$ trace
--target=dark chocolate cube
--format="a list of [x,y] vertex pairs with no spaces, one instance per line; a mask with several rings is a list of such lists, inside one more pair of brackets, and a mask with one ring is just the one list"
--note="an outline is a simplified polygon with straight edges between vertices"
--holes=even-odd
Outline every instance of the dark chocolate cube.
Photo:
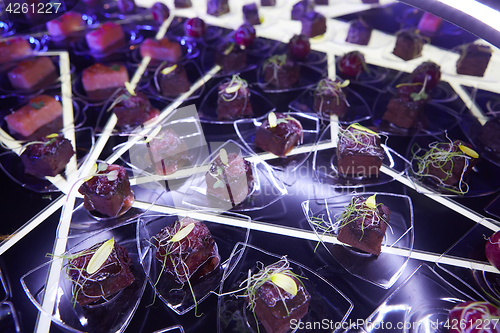
[[[290,331],[290,323],[292,319],[297,321],[307,314],[311,297],[303,285],[296,278],[292,277],[297,285],[297,294],[293,296],[271,282],[265,282],[257,291],[255,299],[255,314],[264,327],[266,332],[279,333],[284,333]],[[283,294],[284,302],[280,296]]]
[[250,100],[251,93],[247,87],[241,86],[238,91],[234,92],[227,92],[226,89],[229,85],[229,83],[224,83],[219,86],[218,90],[218,94],[217,109],[218,119],[238,119],[252,116],[253,114],[252,106]]
[[70,141],[61,136],[50,139],[45,137],[36,141],[44,142],[44,143],[28,145],[25,150],[20,156],[25,168],[25,173],[41,177],[48,176],[55,176],[65,169],[66,165],[74,154],[74,151]]
[[304,15],[309,12],[313,10],[314,10],[314,3],[309,0],[301,0],[293,6],[291,14],[291,19],[294,20],[301,20]]
[[[84,195],[84,207],[90,211],[96,211],[110,217],[118,216],[120,213],[129,209],[133,203],[134,199],[134,195],[130,187],[129,179],[125,169],[121,166],[117,165],[109,165],[107,170],[98,172],[99,176],[95,176],[90,179],[81,185],[78,191],[80,194]],[[117,179],[113,180],[109,180],[107,174],[114,170],[118,171]]]
[[258,25],[261,23],[260,20],[257,6],[254,2],[250,4],[246,5],[243,6],[243,13],[246,24],[247,23],[251,25]]
[[184,66],[177,64],[175,70],[165,75],[160,73],[159,76],[159,82],[161,90],[162,95],[168,97],[176,97],[188,91],[189,91],[191,84],[188,79]]
[[299,81],[300,75],[300,69],[298,65],[293,61],[287,57],[284,61],[279,60],[275,61],[269,61],[264,64],[264,79],[265,83],[275,87],[279,89],[287,89],[292,87],[295,83]]
[[218,45],[216,49],[216,64],[220,65],[225,73],[234,72],[242,69],[246,67],[247,60],[246,51],[242,50],[240,46],[234,43],[223,43]]
[[410,85],[401,87],[400,87],[396,96],[391,99],[383,116],[383,119],[397,126],[408,129],[416,126],[421,117],[426,100],[427,99],[422,99],[415,101],[411,96],[412,93],[418,93],[421,89],[423,85]]
[[493,152],[500,153],[500,116],[490,120],[486,122],[486,124],[482,127],[479,135],[479,139],[482,144],[492,150]]
[[71,261],[68,275],[74,283],[73,288],[76,295],[76,301],[82,306],[104,301],[117,292],[131,285],[136,280],[130,269],[132,262],[126,249],[115,243],[113,250],[101,267],[94,274],[88,274],[86,269],[93,255],[103,243],[99,243],[87,250],[90,254],[79,256]]
[[188,8],[192,7],[192,5],[191,0],[174,0],[174,4],[175,8]]
[[[188,217],[184,217],[174,224],[166,227],[155,236],[154,239],[156,250],[156,257],[163,265],[163,270],[173,276],[177,282],[183,284],[189,280],[192,281],[204,277],[216,269],[220,263],[220,256],[218,252],[217,246],[209,230],[205,224]],[[170,239],[181,229],[192,223],[195,224],[194,228],[186,237],[175,243],[170,242]]]
[[456,70],[457,74],[468,75],[482,77],[484,76],[484,73],[489,63],[491,56],[491,49],[489,46],[476,44],[471,43],[466,45],[462,48],[461,55],[459,59],[456,64]]
[[255,137],[254,144],[265,151],[270,152],[278,156],[283,157],[295,147],[299,141],[302,135],[302,127],[298,121],[291,117],[284,114],[280,113],[276,115],[277,119],[283,119],[287,122],[281,122],[272,128],[269,126],[269,122],[266,118],[262,123],[257,130]]
[[276,0],[261,0],[261,6],[275,6],[276,4]]
[[399,30],[396,34],[397,37],[395,47],[393,51],[393,54],[406,61],[416,58],[421,56],[421,54],[423,47],[423,37],[418,33],[414,30],[408,29],[402,29],[404,30]]
[[325,34],[327,29],[326,24],[326,18],[319,13],[314,11],[310,11],[304,15],[301,19],[302,27],[301,34],[306,36],[310,38],[321,35]]
[[207,0],[207,14],[212,15],[217,17],[227,13],[229,13],[230,9],[229,8],[228,0]]
[[346,42],[361,45],[367,45],[370,39],[372,30],[363,20],[354,20],[351,24],[347,35]]

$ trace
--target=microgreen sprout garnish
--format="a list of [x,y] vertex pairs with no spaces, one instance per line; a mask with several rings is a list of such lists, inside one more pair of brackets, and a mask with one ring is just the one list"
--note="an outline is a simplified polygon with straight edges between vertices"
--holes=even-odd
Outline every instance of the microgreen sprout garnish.
[[128,93],[132,96],[136,96],[136,94],[134,90],[134,88],[133,88],[131,83],[127,81],[127,82],[124,83],[126,89]]
[[342,82],[333,80],[326,78],[321,80],[318,84],[316,89],[314,93],[316,97],[317,96],[321,97],[321,102],[319,108],[320,113],[323,109],[324,95],[332,95],[336,97],[336,105],[339,106],[341,99],[345,102],[347,106],[350,106],[346,98],[345,94],[342,90],[342,88],[347,87],[350,83],[349,79]]
[[[432,179],[437,182],[439,187],[457,194],[466,194],[469,190],[469,186],[464,180],[464,176],[469,166],[469,161],[480,156],[475,151],[458,142],[454,142],[446,136],[449,142],[433,142],[429,144],[429,150],[425,150],[415,144],[411,149],[413,157],[412,160],[412,170],[416,178],[420,180],[425,177]],[[463,163],[463,168],[461,171],[460,178],[457,186],[450,185],[445,182],[453,176],[453,170],[456,163]],[[441,175],[439,177],[431,173],[431,169],[435,169],[439,170]],[[425,152],[423,155],[418,153]]]
[[87,266],[86,270],[88,274],[93,274],[98,271],[105,262],[111,253],[114,247],[114,238],[112,238],[102,244],[96,251],[91,258]]
[[229,46],[229,47],[226,48],[224,52],[224,55],[229,55],[233,50],[235,46],[235,43],[231,43]]
[[384,158],[384,152],[380,145],[380,135],[377,133],[357,123],[349,125],[346,129],[339,128],[339,140],[338,149],[341,154],[345,151],[354,151],[359,154],[366,155],[377,156],[382,159]]
[[[218,166],[214,163],[212,163],[212,165],[209,171],[212,176],[217,180],[213,185],[214,189],[218,188],[222,188],[226,187],[226,183],[224,180],[224,167],[220,166]],[[219,157],[223,165],[228,166],[229,166],[229,161],[227,152],[223,147],[219,152]]]
[[278,84],[279,82],[278,70],[285,65],[287,60],[287,55],[285,54],[281,54],[283,55],[276,55],[269,58],[263,63],[263,69],[265,70],[267,66],[272,66],[273,71],[273,75],[270,79],[266,84],[267,84],[271,83],[274,79]]
[[45,107],[45,103],[42,101],[38,102],[34,102],[29,105],[36,110],[40,110],[43,107]]
[[418,93],[411,93],[410,96],[414,101],[426,100],[428,97],[429,96],[425,93],[426,83],[427,85],[428,76],[426,75],[424,82],[421,89]]
[[176,70],[177,66],[177,64],[175,64],[172,66],[164,68],[161,72],[161,74],[166,75],[167,75]]
[[[242,88],[244,89],[248,87],[248,85],[247,81],[241,78],[236,74],[237,75],[233,75],[231,81],[230,81],[225,89],[218,92],[220,93],[224,101],[229,102],[234,100],[238,97],[240,89]],[[234,94],[234,95],[228,98],[224,95],[227,94]]]
[[268,121],[270,128],[273,128],[277,126],[277,118],[275,113],[274,112],[270,112],[268,116]]

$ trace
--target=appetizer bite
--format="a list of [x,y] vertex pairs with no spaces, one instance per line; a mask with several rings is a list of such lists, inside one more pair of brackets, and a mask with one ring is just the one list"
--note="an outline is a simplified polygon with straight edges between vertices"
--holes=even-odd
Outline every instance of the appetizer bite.
[[355,78],[359,76],[363,72],[370,72],[365,60],[364,56],[361,52],[357,51],[351,51],[351,52],[344,54],[340,59],[338,63],[338,68],[341,74],[350,77]]
[[338,171],[341,175],[364,177],[378,176],[384,157],[384,151],[381,145],[381,140],[379,134],[372,130],[356,123],[348,126],[347,128],[340,128],[339,133],[337,149]]
[[303,129],[301,123],[296,119],[289,115],[281,113],[276,114],[272,111],[256,131],[254,144],[265,151],[270,152],[278,156],[283,157],[288,153],[296,146],[303,135],[302,131]]
[[73,303],[78,303],[81,307],[108,301],[110,297],[132,284],[136,280],[130,268],[132,264],[132,260],[125,248],[115,243],[114,238],[110,240],[96,244],[88,249],[71,256],[67,273],[70,279],[73,283]]
[[417,145],[412,148],[413,157],[412,162],[412,167],[414,175],[419,179],[431,179],[441,187],[455,193],[464,194],[468,192],[469,187],[464,178],[471,172],[474,166],[478,161],[479,155],[472,149],[470,144],[467,144],[459,140],[448,142],[434,142],[429,145],[429,150],[422,154],[418,154],[423,150]]
[[346,42],[354,44],[363,45],[368,45],[369,41],[371,37],[372,28],[361,18],[351,22],[346,39]]
[[310,52],[311,50],[309,39],[307,36],[301,34],[299,35],[294,35],[290,40],[288,44],[288,49],[290,56],[294,59],[300,60],[304,60]]
[[177,62],[182,55],[181,47],[179,43],[175,41],[171,41],[167,38],[163,38],[160,40],[153,38],[147,38],[140,46],[140,53],[142,58],[148,56],[154,60],[171,62],[173,63]]
[[201,38],[205,35],[206,27],[205,22],[201,19],[197,17],[189,19],[187,19],[184,23],[184,31],[186,36],[196,38]]
[[128,175],[124,167],[117,165],[104,163],[100,163],[95,168],[95,172],[91,173],[92,177],[84,182],[77,191],[84,196],[84,208],[91,212],[97,212],[110,217],[115,217],[121,215],[130,209],[134,201],[134,194],[131,189]]
[[247,47],[253,44],[254,41],[256,37],[256,33],[254,28],[249,24],[245,23],[238,28],[235,33],[235,42],[240,46],[243,48]]
[[500,117],[496,117],[487,121],[481,129],[479,135],[479,142],[484,145],[486,149],[500,155]]
[[188,148],[186,144],[174,130],[166,128],[160,131],[152,140],[148,142],[148,155],[145,156],[145,160],[153,161],[154,169],[157,175],[168,175],[172,174],[190,162],[190,157],[188,153]]
[[247,56],[245,51],[237,44],[229,41],[219,44],[216,48],[215,61],[217,65],[221,66],[222,70],[226,73],[233,72],[240,70],[246,67],[247,63]]
[[450,328],[449,333],[468,333],[472,332],[491,333],[498,333],[497,321],[500,316],[500,308],[488,302],[482,301],[466,301],[455,306],[449,313],[448,320]]
[[208,228],[204,223],[185,216],[171,225],[166,227],[153,237],[153,245],[156,249],[156,259],[162,263],[164,271],[173,277],[177,283],[183,284],[187,282],[199,279],[209,274],[218,268],[221,260],[217,246]]
[[261,6],[275,6],[276,4],[276,0],[261,0]]
[[168,7],[164,4],[160,2],[156,2],[151,8],[153,18],[156,23],[156,24],[160,25],[170,17],[170,11]]
[[314,10],[314,2],[313,2],[309,0],[301,0],[295,4],[292,8],[291,15],[291,19],[294,20],[301,20],[304,15],[309,12]]
[[245,5],[242,7],[244,19],[247,24],[253,25],[257,25],[261,24],[261,23],[258,10],[256,3],[252,3]]
[[384,114],[382,119],[402,128],[409,129],[416,126],[422,115],[424,106],[428,99],[428,96],[425,92],[426,86],[426,82],[423,84],[419,83],[405,84],[401,84],[395,87],[398,89],[397,94],[391,99]]
[[437,86],[440,81],[441,73],[440,66],[435,63],[431,61],[428,61],[421,64],[412,72],[411,77],[411,81],[414,83],[422,83],[422,84],[426,83],[426,88],[425,86],[426,91],[430,91],[436,86]]
[[301,20],[302,26],[301,34],[311,38],[325,34],[327,29],[326,22],[326,18],[321,14],[317,12],[313,11],[309,11],[302,16],[300,20]]
[[51,96],[45,95],[40,95],[29,100],[28,104],[13,113],[6,115],[5,119],[11,132],[17,133],[24,137],[28,137],[44,126],[52,122],[62,116],[62,107],[61,103]]
[[292,87],[295,83],[299,81],[300,75],[300,69],[298,65],[291,59],[285,54],[281,55],[276,55],[269,58],[265,61],[263,65],[264,77],[264,82],[279,89],[287,89]]
[[88,46],[91,51],[99,53],[103,53],[109,51],[113,49],[121,46],[125,44],[125,36],[121,26],[115,23],[111,22],[106,22],[98,28],[86,34],[85,36]]
[[360,196],[354,196],[345,210],[338,218],[336,223],[339,229],[337,239],[341,242],[349,245],[362,251],[378,256],[381,252],[381,245],[390,221],[390,215],[391,211],[388,207],[381,203],[376,203],[376,193],[368,198]]
[[64,170],[67,164],[75,153],[70,141],[61,135],[53,134],[39,139],[28,144],[20,156],[25,168],[25,173],[40,177],[51,176],[55,176]]
[[49,35],[59,37],[63,36],[66,37],[70,35],[75,32],[82,30],[85,25],[85,23],[82,17],[82,14],[75,12],[68,12],[57,18],[47,22],[46,27]]
[[147,121],[152,119],[159,115],[159,111],[151,105],[148,97],[143,92],[136,92],[128,91],[119,95],[110,107],[118,118],[117,122],[117,126],[121,128],[127,128],[139,126]]
[[109,66],[99,63],[97,63],[83,70],[82,75],[82,82],[84,90],[89,97],[93,99],[105,99],[114,93],[117,89],[125,86],[125,82],[129,82],[129,77],[128,72],[125,66],[117,64],[114,64]]
[[342,82],[336,80],[334,81],[326,77],[319,82],[314,92],[314,110],[319,113],[325,115],[337,115],[342,118],[347,112],[349,105],[345,94],[342,89],[349,84],[349,80]]
[[228,0],[207,0],[207,13],[208,15],[212,15],[218,17],[224,14],[229,13],[230,9],[229,7]]
[[423,36],[419,34],[417,30],[406,28],[408,29],[403,29],[396,32],[396,43],[393,52],[393,54],[402,59],[406,61],[414,59],[420,57],[423,47],[425,40]]
[[0,42],[0,64],[19,59],[26,57],[32,53],[32,49],[27,39],[20,37],[15,37],[10,39]]
[[188,8],[192,7],[192,5],[191,0],[174,0],[174,4],[175,8]]
[[241,284],[247,286],[245,295],[249,308],[264,327],[267,333],[284,333],[290,331],[290,322],[295,319],[296,323],[308,313],[311,296],[300,279],[301,277],[293,272],[285,256],[280,261],[265,267],[260,267],[259,271],[251,276]]
[[456,70],[457,74],[469,75],[474,76],[483,77],[486,69],[488,65],[492,54],[492,50],[489,46],[470,43],[471,44],[462,45],[461,49],[460,56],[456,64]]
[[8,72],[7,76],[13,88],[17,89],[30,90],[38,87],[42,88],[47,85],[52,83],[57,79],[58,75],[55,67],[52,61],[49,57],[36,57],[36,58],[24,60],[17,64],[17,66]]
[[227,153],[225,149],[221,149],[218,155],[211,163],[208,171],[205,176],[207,187],[207,194],[217,198],[223,201],[230,202],[234,207],[244,201],[252,191],[254,179],[252,164],[244,159],[240,154],[234,153]]
[[247,117],[251,117],[253,114],[252,106],[250,100],[251,93],[248,87],[248,83],[237,75],[233,75],[231,81],[219,85],[218,89],[217,112],[219,120],[227,119],[232,120]]
[[162,96],[173,98],[178,96],[185,92],[189,91],[191,84],[188,79],[186,71],[183,65],[179,64],[175,64],[164,68],[160,71],[159,82]]

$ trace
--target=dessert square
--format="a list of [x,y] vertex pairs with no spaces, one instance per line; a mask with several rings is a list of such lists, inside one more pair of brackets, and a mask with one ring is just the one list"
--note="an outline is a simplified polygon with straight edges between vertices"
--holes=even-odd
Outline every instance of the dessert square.
[[415,30],[407,28],[409,29],[403,29],[396,32],[396,42],[393,54],[406,61],[422,56],[421,55],[424,43],[424,38]]
[[[183,284],[189,280],[192,281],[204,277],[216,269],[220,263],[220,256],[218,252],[217,246],[209,230],[205,224],[201,222],[188,217],[184,217],[172,225],[168,226],[159,232],[154,238],[154,245],[156,248],[156,257],[163,265],[163,270],[174,277],[177,282]],[[170,241],[181,229],[186,228],[189,224],[194,224],[192,231],[185,237],[179,241],[175,242]]]
[[292,87],[295,83],[299,81],[300,77],[300,67],[291,59],[285,54],[283,55],[279,55],[273,56],[265,61],[263,65],[264,77],[264,82],[279,89],[287,89]]
[[86,34],[85,36],[88,46],[91,51],[102,53],[110,50],[117,47],[124,45],[125,41],[125,36],[123,31],[121,25],[111,22],[106,22],[98,28]]
[[301,20],[304,15],[309,12],[314,10],[314,2],[313,2],[309,0],[302,0],[298,2],[292,7],[291,15],[291,19],[294,20]]
[[461,54],[459,59],[456,64],[456,70],[457,74],[468,75],[474,76],[483,77],[490,60],[492,52],[491,48],[489,46],[470,43],[462,46],[461,50]]
[[207,0],[207,14],[212,15],[217,17],[227,13],[229,13],[230,9],[229,8],[228,0]]
[[95,176],[83,183],[78,190],[84,197],[84,208],[90,211],[96,211],[104,215],[111,217],[115,217],[128,210],[132,205],[134,201],[134,195],[131,189],[128,175],[124,167],[111,164],[105,170],[97,171]]
[[125,86],[125,82],[129,82],[129,76],[126,67],[122,65],[116,64],[108,66],[100,63],[97,63],[83,70],[82,75],[82,81],[83,87],[86,93],[90,98],[101,99],[107,99],[119,88]]
[[[274,154],[283,157],[293,149],[298,143],[302,136],[302,126],[299,121],[289,115],[281,113],[275,114],[273,113],[274,116],[270,116],[262,122],[261,126],[257,129],[255,137],[254,144],[263,150]],[[270,123],[270,119],[271,117],[271,125]]]
[[8,72],[7,76],[13,88],[18,89],[24,89],[26,90],[44,86],[52,83],[57,79],[58,75],[55,67],[52,61],[49,57],[36,57],[38,58],[29,59],[21,61],[16,67]]
[[227,43],[223,43],[218,45],[216,49],[216,53],[215,58],[216,64],[220,65],[223,71],[227,73],[237,71],[242,69],[246,67],[247,61],[247,56],[245,51],[236,43],[229,42]]
[[245,22],[251,25],[258,25],[261,23],[256,3],[252,3],[243,6],[243,14]]
[[301,19],[302,27],[301,34],[306,36],[310,38],[318,36],[325,34],[327,29],[326,24],[326,18],[321,14],[314,11],[310,11],[303,15]]
[[177,62],[182,55],[181,46],[177,41],[171,41],[167,38],[163,38],[160,40],[153,38],[148,38],[140,45],[140,53],[142,58],[148,56],[155,60],[171,62],[173,63]]
[[64,170],[66,165],[74,154],[74,151],[70,141],[61,135],[51,138],[44,137],[38,140],[36,144],[29,144],[20,156],[25,168],[25,173],[41,177],[50,176],[55,176]]
[[378,176],[384,157],[384,151],[381,145],[380,136],[372,130],[357,124],[353,124],[344,129],[340,128],[337,149],[338,172],[343,175],[350,176],[365,177]]
[[188,153],[188,148],[185,142],[178,135],[173,129],[163,129],[148,143],[148,154],[145,158],[153,161],[155,172],[159,175],[169,175],[174,173],[185,165],[190,162],[190,157]]
[[28,137],[40,128],[52,122],[62,115],[63,112],[61,103],[51,96],[45,95],[40,95],[29,100],[29,103],[13,113],[4,117],[8,125],[10,131],[18,133],[24,137]]
[[139,92],[132,96],[132,95],[125,93],[120,95],[114,103],[113,111],[116,115],[118,119],[117,124],[118,127],[133,127],[138,126],[160,114],[158,110],[152,107],[148,97],[143,93]]
[[398,92],[390,101],[384,114],[382,119],[387,121],[397,126],[408,129],[416,126],[422,115],[423,109],[428,97],[426,94],[421,94],[423,86],[419,83],[413,84],[403,84],[398,86]]
[[82,14],[75,12],[68,12],[63,15],[55,19],[51,20],[46,23],[47,31],[50,36],[67,36],[75,32],[82,30],[85,24],[82,18]]
[[19,59],[26,57],[32,53],[32,49],[29,43],[25,38],[21,37],[16,37],[0,42],[0,64]]
[[88,254],[78,256],[70,261],[68,274],[73,283],[73,294],[76,294],[76,301],[81,306],[89,305],[107,300],[111,296],[121,290],[131,285],[136,280],[130,269],[132,262],[127,250],[123,247],[115,243],[113,248],[107,259],[95,273],[91,274],[87,273],[87,267],[91,259],[95,253],[103,243],[99,243],[82,252]]
[[252,107],[250,99],[251,94],[246,81],[234,75],[233,78],[230,82],[220,84],[218,88],[217,113],[219,120],[227,119],[232,120],[247,117],[251,117],[253,113]]
[[368,45],[371,37],[372,29],[364,20],[360,19],[353,21],[350,25],[348,33],[346,38],[346,42],[361,45]]
[[339,116],[340,118],[344,116],[347,111],[349,106],[347,101],[346,96],[341,87],[341,82],[325,78],[320,81],[314,93],[314,109],[315,111],[324,115],[330,115],[334,114]]
[[161,94],[166,97],[176,97],[190,90],[191,84],[188,79],[186,71],[183,65],[177,64],[172,66],[167,67],[160,72],[159,77],[159,82],[161,90]]
[[482,144],[495,153],[500,154],[500,117],[496,117],[487,121],[485,125],[483,125],[480,131],[479,136],[479,140]]

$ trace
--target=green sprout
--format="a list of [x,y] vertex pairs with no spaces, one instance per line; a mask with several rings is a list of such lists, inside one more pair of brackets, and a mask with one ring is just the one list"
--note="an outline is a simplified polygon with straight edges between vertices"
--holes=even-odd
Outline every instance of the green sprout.
[[[236,75],[233,75],[231,80],[225,89],[219,91],[219,93],[224,101],[229,102],[233,101],[234,100],[238,97],[240,89],[244,89],[248,87],[248,84],[246,80],[242,79],[239,75],[235,74]],[[228,98],[224,95],[227,94],[234,94],[232,97]]]
[[275,55],[267,59],[263,64],[263,69],[265,69],[269,66],[271,66],[273,70],[273,75],[270,80],[266,83],[266,85],[270,83],[274,80],[274,81],[279,82],[279,77],[278,72],[281,67],[285,65],[287,60],[287,55],[285,54],[281,54],[283,55]]
[[357,123],[353,123],[346,128],[339,128],[339,140],[338,149],[341,154],[347,150],[353,150],[360,154],[366,155],[377,156],[383,160],[384,154],[378,142],[380,137],[379,134]]

